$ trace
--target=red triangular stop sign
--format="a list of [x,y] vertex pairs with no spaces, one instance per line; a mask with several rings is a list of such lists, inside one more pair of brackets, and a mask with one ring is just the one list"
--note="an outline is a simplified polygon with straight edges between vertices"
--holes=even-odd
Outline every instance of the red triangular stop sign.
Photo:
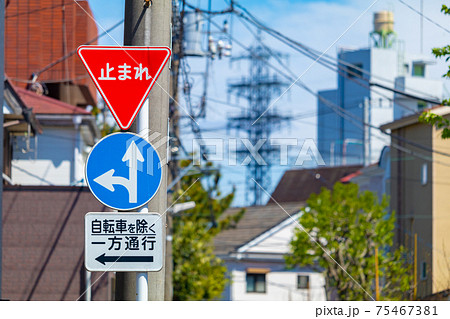
[[134,47],[106,46],[80,46],[77,51],[79,56],[100,93],[108,106],[120,128],[125,130],[130,127],[154,84],[168,60],[171,54],[171,50],[167,47]]

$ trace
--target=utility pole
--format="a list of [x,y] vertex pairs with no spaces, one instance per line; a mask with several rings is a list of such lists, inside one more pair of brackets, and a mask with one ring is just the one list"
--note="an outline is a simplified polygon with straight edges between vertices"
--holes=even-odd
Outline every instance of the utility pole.
[[[159,132],[163,138],[166,138],[167,142],[159,146],[157,150],[164,166],[161,187],[149,204],[149,211],[162,214],[163,225],[165,225],[167,205],[167,174],[168,168],[167,163],[168,133],[169,111],[169,82],[170,75],[168,63],[160,75],[158,80],[149,95],[149,128],[151,132]],[[172,0],[153,0],[150,9],[150,45],[155,46],[164,46],[171,47],[171,24]],[[149,275],[149,300],[164,300],[165,278],[165,264],[160,272],[151,272]],[[163,236],[165,242],[166,236],[165,228],[163,228]],[[164,248],[166,243],[163,242]],[[143,2],[138,0],[137,2]]]
[[3,185],[3,124],[4,120],[3,113],[3,107],[4,85],[4,46],[5,24],[4,26],[5,0],[0,0],[0,57],[0,106],[2,106],[0,109],[0,122],[2,127],[0,130],[0,173],[2,177],[0,185],[0,300],[2,297],[1,293],[2,289],[2,232],[2,207]]
[[[170,47],[171,0],[125,0],[124,46],[165,46]],[[169,86],[169,67],[167,64],[149,95],[148,101],[144,105],[136,122],[129,131],[145,130],[149,133],[160,133],[161,138],[168,137]],[[148,300],[164,300],[164,283],[165,265],[159,272],[141,273],[116,273],[116,300],[136,300],[137,293],[142,292],[141,285],[147,283],[148,277]],[[167,205],[167,165],[164,165],[161,185],[157,193],[148,205],[148,211],[161,214],[163,225],[165,224],[165,213]],[[163,143],[157,150],[163,164],[167,163],[167,143]],[[162,238],[166,238],[164,226]],[[140,211],[147,211],[146,206]],[[141,136],[148,140],[148,136]],[[140,282],[136,287],[136,280]],[[165,247],[165,242],[161,244]],[[137,292],[136,288],[141,288]]]
[[[174,1],[172,11],[172,58],[170,80],[170,92],[171,97],[169,107],[169,114],[170,118],[169,129],[169,134],[171,138],[171,144],[169,168],[169,185],[180,175],[179,164],[179,155],[181,151],[181,142],[179,139],[180,134],[179,123],[180,116],[178,106],[179,95],[178,92],[179,79],[180,61],[183,57],[182,47],[184,30],[183,25],[184,11],[180,11],[177,2]],[[165,283],[165,301],[173,301],[173,254],[172,250],[173,236],[173,219],[172,212],[168,212],[166,216],[167,222],[166,262]],[[167,191],[174,193],[180,188],[180,181],[174,185]],[[169,203],[173,201],[169,195]]]
[[417,233],[415,233],[414,236],[414,271],[413,290],[413,301],[416,301],[417,299]]
[[375,247],[375,283],[376,301],[379,301],[380,299],[379,282],[379,272],[378,255],[378,247]]

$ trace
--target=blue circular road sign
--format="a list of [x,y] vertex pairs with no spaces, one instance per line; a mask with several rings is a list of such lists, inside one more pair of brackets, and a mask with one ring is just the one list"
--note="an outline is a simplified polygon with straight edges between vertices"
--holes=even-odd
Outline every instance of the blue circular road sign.
[[119,210],[132,210],[141,207],[151,200],[158,190],[160,186],[162,178],[162,166],[160,158],[155,148],[147,141],[135,134],[131,133],[114,133],[103,138],[94,146],[87,159],[85,173],[88,186],[95,197],[102,203],[111,208]]

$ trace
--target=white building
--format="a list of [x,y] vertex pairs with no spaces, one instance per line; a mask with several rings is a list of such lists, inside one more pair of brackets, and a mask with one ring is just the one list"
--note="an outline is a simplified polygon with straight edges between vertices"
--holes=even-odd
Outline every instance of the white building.
[[3,179],[9,183],[12,183],[11,178],[11,160],[13,155],[12,144],[17,137],[25,136],[32,137],[43,132],[35,116],[30,108],[28,108],[19,96],[11,83],[7,79],[4,81],[3,102],[3,112],[4,116],[3,131],[4,135],[3,146]]
[[[373,127],[364,126],[363,121],[376,127],[404,116],[409,115],[431,105],[440,103],[443,95],[443,83],[438,80],[427,79],[427,65],[435,62],[432,57],[408,54],[402,48],[401,42],[394,41],[395,35],[393,31],[393,15],[388,12],[375,13],[375,30],[372,35],[375,41],[373,47],[360,49],[341,48],[338,54],[339,64],[342,68],[337,79],[337,89],[319,92],[318,109],[318,148],[327,165],[337,165],[360,164],[368,165],[377,161],[383,148],[390,143],[389,137]],[[349,115],[340,116],[333,109],[342,114],[338,107],[344,109]]]
[[26,134],[14,137],[12,141],[12,152],[11,177],[13,184],[22,185],[44,185],[65,186],[84,185],[84,165],[86,157],[90,148],[100,136],[96,125],[94,116],[86,110],[45,96],[41,96],[33,92],[20,88],[15,88],[22,101],[31,109],[42,128],[42,134],[33,136]]
[[[244,215],[235,228],[224,231],[215,238],[216,255],[225,261],[230,281],[223,295],[223,300],[244,301],[256,300],[301,301],[319,301],[326,300],[325,283],[324,275],[310,268],[298,268],[290,269],[286,267],[284,256],[289,254],[289,244],[297,227],[298,213],[303,204],[299,203],[283,204],[283,208],[290,214],[292,218],[276,204],[269,204],[265,206],[257,206],[247,207]],[[240,209],[231,209],[227,214],[235,213]]]

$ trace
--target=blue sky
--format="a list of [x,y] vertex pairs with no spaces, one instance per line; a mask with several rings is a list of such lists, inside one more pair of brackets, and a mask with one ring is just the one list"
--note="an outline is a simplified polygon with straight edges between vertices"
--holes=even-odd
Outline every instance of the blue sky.
[[[373,1],[361,0],[330,0],[312,1],[274,0],[254,1],[242,0],[238,1],[257,17],[271,27],[318,50],[326,50]],[[413,53],[420,53],[419,28],[419,16],[397,0],[379,0],[338,42],[329,49],[328,53],[335,56],[339,47],[367,47],[369,43],[369,34],[372,29],[373,11],[390,10],[394,12],[395,20],[395,29],[399,38],[405,42],[406,51]],[[209,96],[222,100],[227,100],[227,80],[245,75],[247,69],[245,64],[231,64],[228,59],[213,61],[209,86]],[[313,97],[295,86],[274,106],[283,114],[295,114],[316,111],[317,100]],[[204,136],[212,138],[226,138],[235,135],[219,129],[226,125],[226,116],[239,110],[216,103],[208,103],[207,119],[198,121],[203,128],[216,128],[216,130],[205,132]],[[96,19],[101,26],[106,29],[123,19],[124,0],[91,0],[90,4]],[[221,185],[224,192],[230,191],[234,184],[237,188],[236,206],[244,203],[245,167],[227,167],[225,162],[223,173],[224,177]],[[315,90],[336,88],[336,74],[315,64],[301,79]],[[275,133],[274,137],[290,137],[299,139],[316,138],[316,116],[310,117],[293,123],[288,127]],[[281,52],[289,54],[289,65],[298,76],[313,62],[266,35],[263,38],[267,45]],[[450,42],[449,34],[424,20],[424,53],[431,56],[431,47],[442,46]],[[425,0],[424,5],[424,15],[450,29],[449,18],[440,13],[441,0]],[[252,36],[237,19],[233,17],[232,24],[233,36],[247,44],[252,43]],[[117,43],[122,44],[123,30],[122,26],[110,34],[116,41],[106,36],[101,39],[100,43],[113,45]],[[445,63],[439,62],[430,68],[431,77],[438,79],[445,71]],[[188,62],[193,71],[202,71],[204,67],[204,59],[190,58]],[[187,122],[183,121],[183,134],[185,146],[190,147],[192,136]],[[277,167],[273,168],[272,181],[272,191],[286,167]],[[213,10],[226,9],[228,0],[213,0]],[[201,93],[201,80],[195,80],[193,88],[193,94]],[[206,8],[207,0],[192,0],[188,3]],[[233,47],[233,56],[239,55],[243,50],[234,42]],[[407,1],[414,8],[420,8],[420,0]],[[217,17],[215,21],[220,25],[222,17]],[[447,79],[446,83],[447,93],[450,87]],[[245,101],[231,101],[245,105]]]

